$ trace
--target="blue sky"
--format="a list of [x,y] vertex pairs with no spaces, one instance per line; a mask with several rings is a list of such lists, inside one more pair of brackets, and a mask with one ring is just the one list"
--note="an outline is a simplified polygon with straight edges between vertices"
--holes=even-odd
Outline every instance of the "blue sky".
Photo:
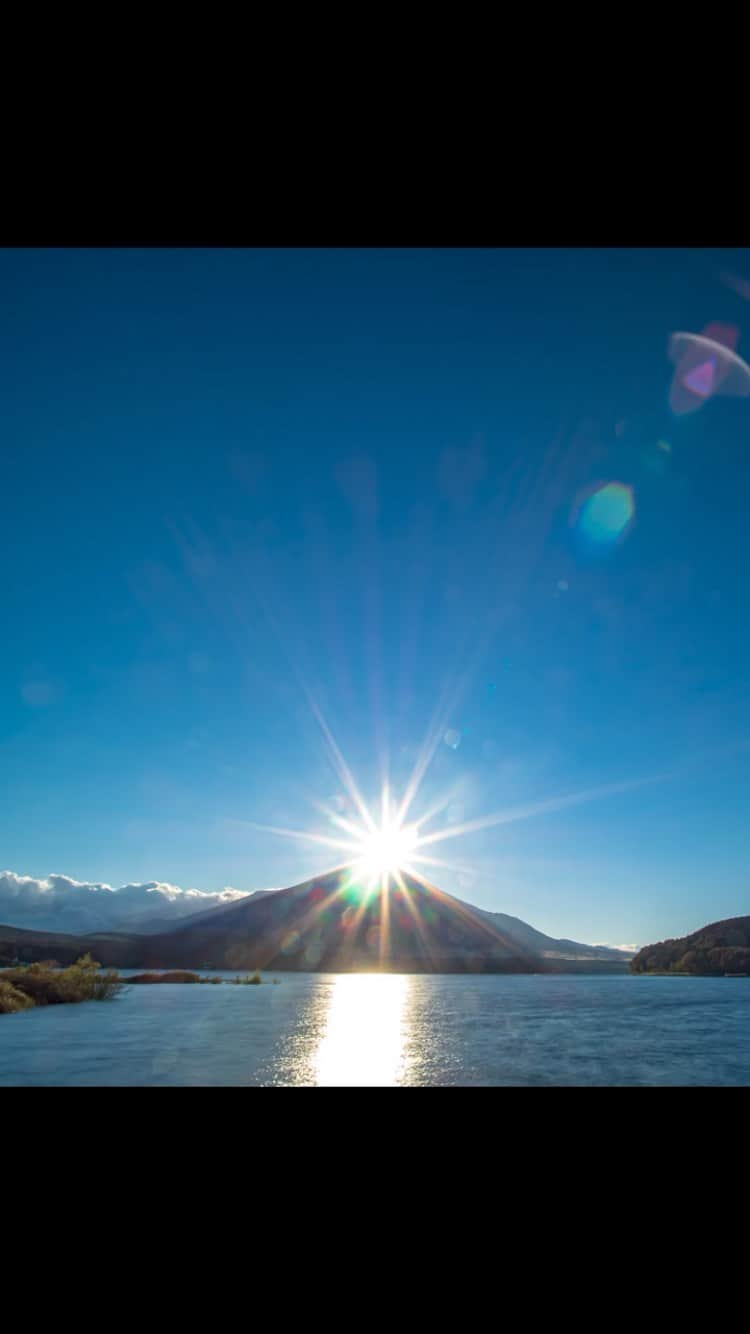
[[[310,704],[320,709],[367,799],[376,800],[383,762],[400,792],[434,722],[441,738],[417,796],[414,813],[451,794],[431,828],[444,830],[503,811],[623,783],[624,789],[435,844],[452,866],[431,873],[437,884],[482,907],[510,912],[555,935],[625,944],[682,934],[706,921],[748,912],[750,729],[747,510],[750,497],[750,400],[717,396],[687,417],[669,410],[668,335],[719,320],[739,327],[739,353],[750,348],[750,305],[718,278],[723,269],[750,278],[750,251],[424,250],[3,251],[0,256],[2,558],[0,724],[5,793],[0,808],[0,864],[22,874],[119,883],[155,880],[207,890],[288,885],[338,861],[332,849],[257,831],[257,823],[333,833],[309,799],[342,804],[344,793]],[[588,496],[619,482],[636,510],[617,542],[604,540]]]

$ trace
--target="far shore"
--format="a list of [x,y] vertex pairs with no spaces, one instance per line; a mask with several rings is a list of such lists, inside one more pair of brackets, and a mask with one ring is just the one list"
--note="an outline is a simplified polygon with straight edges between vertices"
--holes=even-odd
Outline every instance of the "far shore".
[[102,970],[98,961],[86,954],[67,967],[61,967],[56,960],[48,960],[26,965],[18,965],[0,970],[0,1015],[20,1013],[30,1009],[62,1004],[70,1004],[93,1000],[112,1000],[130,985],[144,984],[260,985],[268,983],[279,984],[280,978],[264,979],[259,971],[231,977],[202,976],[198,973],[181,970],[143,972],[126,978],[116,969]]

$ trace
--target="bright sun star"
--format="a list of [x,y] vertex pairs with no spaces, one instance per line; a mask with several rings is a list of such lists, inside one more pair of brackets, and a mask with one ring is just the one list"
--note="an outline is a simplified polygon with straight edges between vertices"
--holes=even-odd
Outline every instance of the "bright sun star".
[[340,796],[335,799],[336,810],[311,795],[311,801],[333,827],[325,833],[252,823],[253,828],[337,850],[338,863],[328,870],[348,870],[349,878],[341,892],[358,880],[364,882],[365,900],[378,887],[385,903],[392,884],[405,895],[404,877],[428,884],[418,868],[423,866],[460,872],[467,868],[433,856],[433,846],[447,840],[619,793],[662,779],[658,775],[586,789],[520,805],[430,831],[429,823],[448,808],[453,796],[450,789],[423,814],[407,826],[405,820],[441,739],[445,734],[446,717],[439,720],[423,746],[400,803],[393,802],[387,781],[382,784],[379,823],[367,806],[351,772],[320,710],[310,701],[328,746],[329,756],[349,799],[347,804]]
[[417,829],[413,826],[407,827],[386,821],[380,828],[369,832],[362,838],[359,856],[359,867],[366,876],[390,876],[405,868],[418,843]]

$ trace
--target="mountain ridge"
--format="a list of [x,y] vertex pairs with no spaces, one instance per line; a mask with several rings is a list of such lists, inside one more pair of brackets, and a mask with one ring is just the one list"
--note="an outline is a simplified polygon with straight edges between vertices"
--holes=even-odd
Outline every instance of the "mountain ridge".
[[351,871],[343,867],[282,890],[261,891],[193,915],[165,932],[107,931],[78,936],[0,925],[0,963],[16,957],[54,957],[65,963],[75,951],[93,951],[105,966],[125,967],[261,968],[334,972],[377,968],[392,971],[490,971],[511,972],[568,971],[577,964],[624,972],[628,961],[621,951],[550,938],[517,918],[476,908],[418,877],[403,877],[403,890],[393,885],[384,900],[378,892],[368,897],[363,886],[351,880]]

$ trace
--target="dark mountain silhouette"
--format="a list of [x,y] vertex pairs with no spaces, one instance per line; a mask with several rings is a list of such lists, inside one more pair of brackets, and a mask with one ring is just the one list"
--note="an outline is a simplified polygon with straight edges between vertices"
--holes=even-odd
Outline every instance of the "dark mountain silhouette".
[[161,933],[107,932],[78,937],[0,927],[0,963],[53,957],[64,964],[88,950],[105,966],[159,969],[164,968],[281,969],[307,971],[352,971],[381,968],[391,971],[428,972],[520,972],[565,971],[587,964],[594,971],[626,968],[626,959],[620,951],[555,940],[511,916],[478,910],[417,877],[405,876],[402,889],[393,884],[385,897],[377,891],[368,896],[362,884],[352,883],[347,868],[341,868],[284,890],[262,892],[196,915]]
[[241,901],[218,913],[205,914],[200,921],[186,922],[153,942],[168,956],[193,961],[183,966],[241,968],[283,968],[297,970],[344,971],[377,968],[404,971],[539,971],[539,960],[476,910],[435,887],[412,877],[404,877],[403,889],[393,884],[385,896],[374,890],[368,897],[364,884],[351,882],[348,870],[341,869],[254,901]]
[[723,976],[731,973],[750,974],[750,916],[742,916],[710,924],[687,936],[644,946],[631,961],[631,970],[636,973],[680,972],[695,975]]
[[519,919],[506,914],[473,909],[479,914],[508,935],[532,954],[539,954],[545,957],[572,960],[628,961],[634,952],[601,945],[590,945],[563,938],[559,939],[551,938]]
[[[31,930],[9,925],[0,925],[0,967],[9,966],[17,962],[26,963],[54,960],[62,965],[67,966],[89,950],[91,937],[75,936],[71,934]],[[100,958],[98,962],[106,962]]]

